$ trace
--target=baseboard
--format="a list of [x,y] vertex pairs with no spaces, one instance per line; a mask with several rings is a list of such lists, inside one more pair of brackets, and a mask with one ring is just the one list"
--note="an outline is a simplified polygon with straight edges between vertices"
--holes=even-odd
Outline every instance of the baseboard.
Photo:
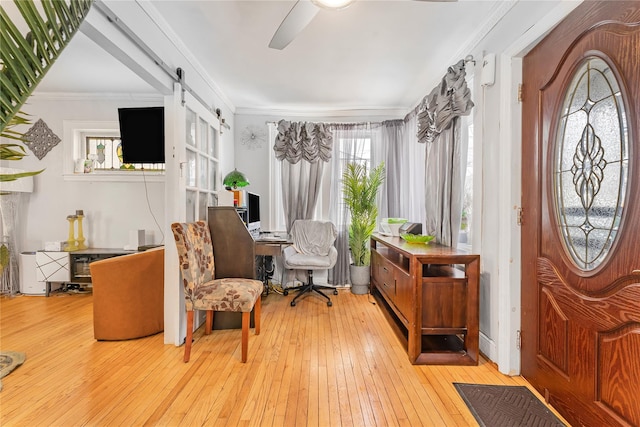
[[480,352],[491,361],[497,361],[497,348],[495,342],[487,336],[482,332],[480,332],[479,337],[479,344]]

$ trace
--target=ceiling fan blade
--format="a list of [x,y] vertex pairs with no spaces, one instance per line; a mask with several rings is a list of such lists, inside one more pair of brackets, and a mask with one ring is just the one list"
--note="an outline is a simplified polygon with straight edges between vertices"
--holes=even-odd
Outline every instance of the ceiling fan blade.
[[298,0],[294,5],[276,31],[269,45],[270,48],[281,50],[289,44],[311,21],[319,11],[318,7],[308,0]]

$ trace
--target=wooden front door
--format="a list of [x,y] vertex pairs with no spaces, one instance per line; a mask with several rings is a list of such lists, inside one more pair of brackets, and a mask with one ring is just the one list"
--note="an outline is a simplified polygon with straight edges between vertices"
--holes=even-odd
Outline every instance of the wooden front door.
[[524,58],[523,112],[522,347],[522,374],[573,425],[604,426],[640,424],[640,1],[586,2],[578,7]]

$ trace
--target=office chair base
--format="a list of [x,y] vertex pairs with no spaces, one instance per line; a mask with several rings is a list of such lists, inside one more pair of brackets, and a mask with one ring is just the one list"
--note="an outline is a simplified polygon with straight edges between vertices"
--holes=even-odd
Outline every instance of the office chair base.
[[[332,303],[329,297],[319,290],[322,289],[334,289],[334,295],[338,295],[338,290],[332,287],[315,285],[313,282],[313,271],[309,269],[308,274],[308,283],[298,288],[293,288],[294,290],[299,288],[299,292],[293,299],[290,304],[293,308],[296,304],[296,301],[301,297],[307,293],[315,292],[327,300],[327,306],[331,307]],[[284,295],[288,295],[288,289],[283,292]]]

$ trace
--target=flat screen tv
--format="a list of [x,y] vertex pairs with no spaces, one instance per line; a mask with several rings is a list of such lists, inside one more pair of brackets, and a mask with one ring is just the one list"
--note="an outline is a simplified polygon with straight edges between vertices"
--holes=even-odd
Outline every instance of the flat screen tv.
[[123,163],[135,163],[139,164],[148,163],[165,163],[164,107],[143,107],[141,108],[118,108],[120,135],[122,146]]

